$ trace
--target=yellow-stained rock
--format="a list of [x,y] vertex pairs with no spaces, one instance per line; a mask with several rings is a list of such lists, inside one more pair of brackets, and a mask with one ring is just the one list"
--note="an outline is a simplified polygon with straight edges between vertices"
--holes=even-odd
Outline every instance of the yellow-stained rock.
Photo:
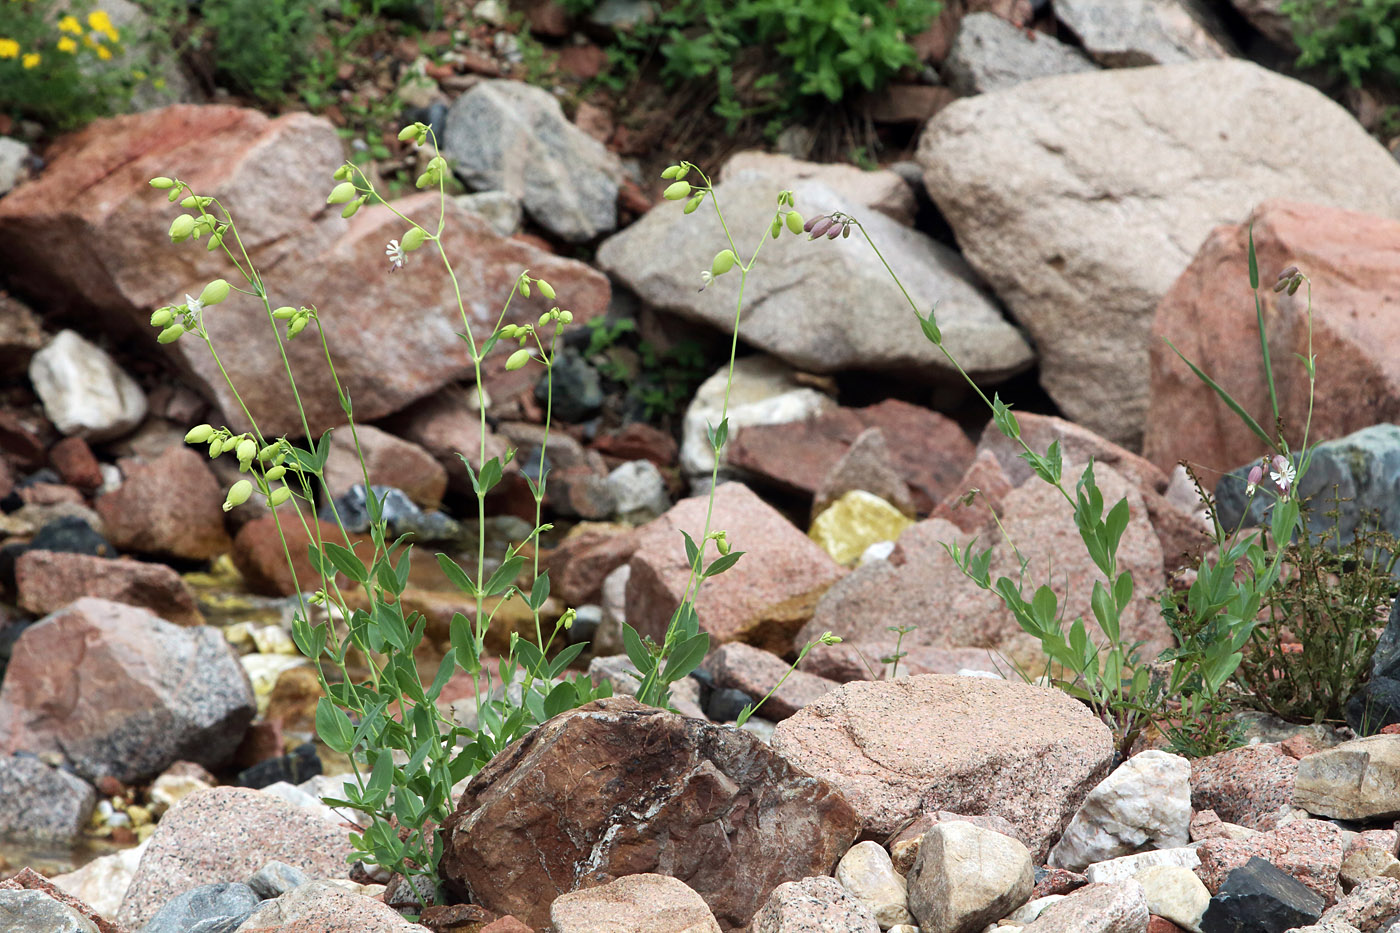
[[913,522],[893,505],[873,494],[860,490],[853,490],[841,496],[813,520],[808,536],[825,550],[836,562],[845,565],[853,565],[870,545],[883,541],[895,541]]

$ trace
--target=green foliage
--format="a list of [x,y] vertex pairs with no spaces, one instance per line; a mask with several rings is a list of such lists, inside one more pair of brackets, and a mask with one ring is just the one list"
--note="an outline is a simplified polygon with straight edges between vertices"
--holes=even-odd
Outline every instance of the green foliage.
[[[856,89],[876,91],[901,69],[915,64],[918,58],[906,38],[926,28],[942,9],[939,0],[672,0],[661,5],[655,18],[618,29],[609,59],[618,81],[628,79],[653,52],[661,54],[661,77],[671,85],[711,82],[715,97],[714,112],[734,126],[751,116],[790,117],[811,106],[839,102]],[[575,15],[586,15],[599,6],[602,0],[564,0],[564,7]],[[758,78],[742,87],[743,56],[757,52]]]
[[217,74],[233,89],[267,103],[281,103],[291,88],[307,74],[313,59],[313,43],[325,30],[319,4],[309,0],[204,0],[201,7],[204,28],[210,33]]
[[122,42],[132,38],[121,34],[92,0],[0,0],[0,111],[15,117],[35,120],[53,129],[69,129],[125,108],[133,92],[147,77],[143,62],[129,54]]
[[1392,574],[1399,553],[1395,538],[1373,526],[1359,527],[1351,543],[1338,547],[1338,508],[1326,513],[1331,520],[1321,536],[1300,535],[1284,548],[1284,570],[1280,584],[1266,595],[1263,616],[1235,677],[1245,689],[1245,702],[1292,722],[1344,722],[1345,703],[1357,686],[1366,679],[1379,634],[1398,588]]
[[602,376],[626,387],[627,395],[642,404],[646,420],[653,421],[676,415],[693,395],[696,388],[710,373],[712,367],[701,344],[685,338],[661,351],[646,340],[635,341],[636,366],[630,364],[621,354],[613,352],[615,348],[631,349],[631,336],[635,335],[636,323],[628,318],[594,318],[587,323],[590,333],[584,356],[591,360],[599,360],[597,367]]
[[1281,9],[1292,20],[1294,39],[1300,50],[1298,66],[1324,66],[1333,76],[1345,78],[1355,88],[1370,80],[1400,86],[1400,47],[1397,43],[1397,34],[1400,30],[1400,0],[1288,0]]

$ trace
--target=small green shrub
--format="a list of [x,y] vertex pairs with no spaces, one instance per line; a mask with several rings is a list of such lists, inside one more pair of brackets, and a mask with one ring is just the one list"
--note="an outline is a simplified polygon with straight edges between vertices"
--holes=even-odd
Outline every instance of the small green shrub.
[[611,321],[605,318],[596,318],[588,322],[589,342],[583,354],[590,359],[604,357],[597,367],[602,376],[625,387],[627,395],[642,405],[646,420],[651,421],[676,415],[712,369],[702,346],[694,340],[683,339],[660,351],[647,340],[635,341],[635,365],[630,365],[611,351],[615,348],[630,349],[637,324],[627,317]]
[[[715,97],[714,112],[733,127],[746,118],[756,116],[792,117],[805,107],[838,102],[857,89],[876,91],[900,70],[915,64],[918,57],[906,38],[926,28],[942,9],[939,0],[674,0],[661,6],[655,19],[617,30],[611,57],[617,81],[628,79],[655,50],[662,56],[661,77],[671,85],[712,81]],[[602,0],[564,0],[564,6],[573,15],[586,15],[599,6]],[[746,52],[753,57],[750,64],[759,74],[746,89],[738,80]]]
[[324,22],[318,4],[308,0],[204,0],[201,8],[204,29],[208,31],[217,75],[233,89],[267,103],[280,103],[286,95],[309,72],[313,59],[313,45],[319,35],[324,34]]
[[121,34],[104,11],[95,9],[90,1],[58,2],[51,0],[5,0],[0,3],[0,111],[15,117],[35,120],[54,129],[69,129],[118,110],[128,103],[132,92],[147,76],[140,66],[128,59]]
[[1300,50],[1298,66],[1324,66],[1333,76],[1345,78],[1355,88],[1372,79],[1400,86],[1400,44],[1396,41],[1400,28],[1400,0],[1288,0],[1281,9],[1293,22],[1294,39]]

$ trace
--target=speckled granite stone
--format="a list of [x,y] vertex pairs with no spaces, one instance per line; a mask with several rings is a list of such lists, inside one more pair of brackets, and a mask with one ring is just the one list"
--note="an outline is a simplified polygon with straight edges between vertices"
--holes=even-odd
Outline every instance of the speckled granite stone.
[[1197,760],[1192,763],[1192,806],[1195,811],[1214,810],[1222,820],[1258,830],[1270,830],[1276,826],[1278,816],[1292,805],[1298,762],[1276,744],[1262,744],[1238,748]]

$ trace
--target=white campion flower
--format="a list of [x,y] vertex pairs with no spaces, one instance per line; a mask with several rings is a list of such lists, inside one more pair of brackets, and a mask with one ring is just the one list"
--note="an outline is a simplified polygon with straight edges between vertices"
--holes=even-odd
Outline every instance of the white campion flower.
[[186,294],[186,301],[188,312],[192,314],[197,314],[203,310],[204,304],[199,298],[193,297]]
[[1270,477],[1279,488],[1282,493],[1286,494],[1292,485],[1296,477],[1296,470],[1283,455],[1276,455],[1273,459],[1274,470],[1270,471]]
[[397,239],[393,239],[388,242],[385,252],[391,263],[390,272],[403,268],[407,258],[406,253]]

